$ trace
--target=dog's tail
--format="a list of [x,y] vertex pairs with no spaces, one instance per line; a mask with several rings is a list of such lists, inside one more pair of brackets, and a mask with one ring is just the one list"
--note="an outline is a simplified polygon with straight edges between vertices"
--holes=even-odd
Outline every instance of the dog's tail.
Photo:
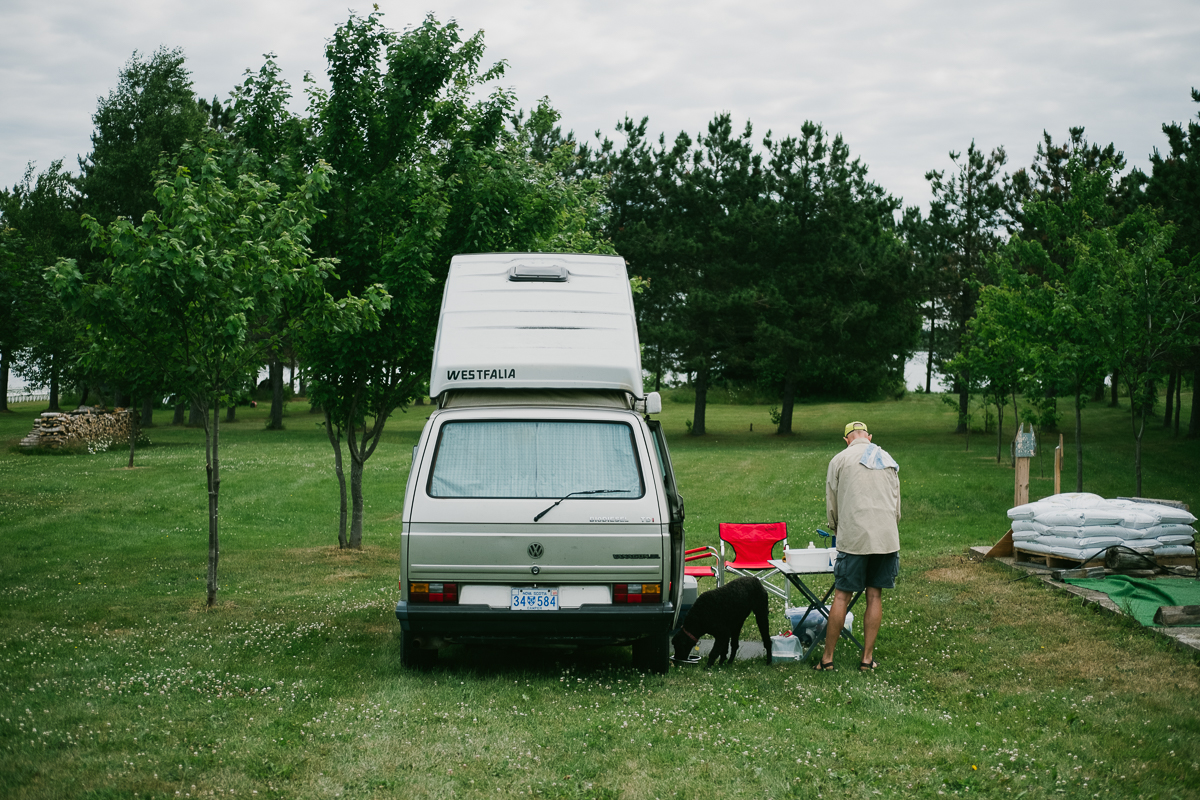
[[770,663],[772,656],[772,644],[769,625],[769,597],[765,588],[760,588],[760,592],[754,603],[754,614],[757,625],[766,653],[767,662]]

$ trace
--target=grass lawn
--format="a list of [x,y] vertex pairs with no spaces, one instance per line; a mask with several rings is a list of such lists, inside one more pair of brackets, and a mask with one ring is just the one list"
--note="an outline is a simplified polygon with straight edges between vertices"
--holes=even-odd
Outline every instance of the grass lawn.
[[[620,798],[1047,797],[1200,797],[1200,671],[1195,660],[1125,620],[1103,615],[996,566],[967,563],[964,547],[994,542],[1006,531],[1014,473],[995,459],[996,435],[954,436],[952,411],[935,397],[912,395],[893,403],[800,405],[793,438],[774,437],[766,406],[711,406],[708,437],[685,436],[691,406],[666,403],[664,419],[687,508],[689,544],[714,543],[719,521],[787,521],[800,547],[824,521],[823,478],[845,422],[862,418],[903,467],[902,571],[897,589],[886,594],[876,674],[858,674],[854,650],[839,648],[834,673],[755,662],[648,677],[630,669],[628,648],[570,652],[450,648],[434,671],[417,675],[401,670],[395,607],[399,518],[410,453],[429,407],[395,415],[365,473],[365,551],[339,552],[336,546],[337,491],[326,434],[304,404],[290,405],[282,433],[264,431],[267,409],[239,409],[239,421],[222,427],[222,543],[219,607],[204,610],[207,539],[202,430],[171,427],[163,410],[130,471],[123,449],[94,455],[38,456],[0,448],[0,798],[436,798],[463,797]],[[1096,406],[1085,411],[1085,489],[1106,496],[1133,494],[1132,433],[1127,410]],[[1196,446],[1150,425],[1144,444],[1144,493],[1198,504],[1200,459]],[[43,405],[25,405],[0,418],[0,441],[15,445]],[[1049,448],[1032,468],[1034,497],[1051,494]],[[1074,488],[1074,452],[1069,434],[1063,488]],[[777,605],[772,627],[785,625]]]

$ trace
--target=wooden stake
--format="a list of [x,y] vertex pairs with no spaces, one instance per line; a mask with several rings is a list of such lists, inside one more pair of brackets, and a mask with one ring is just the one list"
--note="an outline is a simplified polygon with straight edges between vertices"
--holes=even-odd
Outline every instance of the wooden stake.
[[1062,467],[1064,439],[1062,434],[1060,434],[1059,443],[1055,450],[1054,459],[1054,493],[1057,494],[1061,493],[1061,471]]

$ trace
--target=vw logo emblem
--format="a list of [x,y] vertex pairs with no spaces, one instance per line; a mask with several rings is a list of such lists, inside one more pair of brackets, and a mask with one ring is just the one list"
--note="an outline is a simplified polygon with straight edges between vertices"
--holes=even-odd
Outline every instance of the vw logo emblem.
[[543,555],[544,551],[543,546],[539,543],[530,543],[527,549],[527,552],[530,558],[537,559]]

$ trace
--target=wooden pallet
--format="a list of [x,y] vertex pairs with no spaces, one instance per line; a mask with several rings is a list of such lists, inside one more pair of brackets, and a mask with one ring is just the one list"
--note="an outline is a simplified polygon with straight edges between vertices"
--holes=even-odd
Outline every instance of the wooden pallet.
[[1085,562],[1079,559],[1065,558],[1045,553],[1023,550],[1017,543],[1014,547],[1015,561],[1044,565],[1050,568],[1077,568],[1085,566],[1098,566],[1103,567],[1103,555],[1091,559]]
[[[1014,549],[1015,561],[1022,561],[1037,564],[1043,564],[1050,568],[1081,568],[1085,566],[1104,566],[1104,554],[1100,552],[1098,556],[1086,561],[1044,553],[1028,551],[1021,548],[1019,543],[1014,543]],[[1160,556],[1154,557],[1159,566],[1196,566],[1196,556],[1183,555],[1181,556]]]

